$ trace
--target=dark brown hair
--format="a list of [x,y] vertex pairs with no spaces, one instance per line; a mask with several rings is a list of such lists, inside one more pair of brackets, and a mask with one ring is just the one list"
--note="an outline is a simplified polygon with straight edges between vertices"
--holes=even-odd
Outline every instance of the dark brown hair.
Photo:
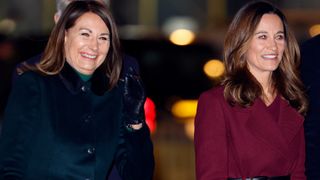
[[117,83],[119,79],[120,74],[122,65],[122,59],[120,53],[120,42],[117,31],[116,25],[114,20],[109,9],[104,5],[96,1],[84,0],[81,1],[77,0],[70,3],[62,14],[59,20],[51,33],[50,37],[40,63],[36,65],[38,71],[46,75],[54,75],[59,73],[63,67],[65,63],[64,41],[65,37],[65,33],[68,29],[73,27],[78,19],[84,14],[89,12],[98,15],[104,22],[108,28],[110,32],[110,42],[111,40],[110,48],[106,57],[106,58],[101,66],[104,68],[98,68],[104,70],[107,77],[109,77],[109,85],[110,89],[114,87]]
[[273,5],[264,1],[255,1],[247,4],[238,11],[231,23],[227,32],[224,47],[224,61],[226,69],[226,75],[222,83],[225,86],[224,95],[227,101],[231,104],[237,104],[244,107],[247,107],[253,104],[254,100],[262,95],[263,91],[261,86],[254,76],[249,72],[246,61],[246,53],[251,39],[261,19],[264,14],[275,14],[280,18],[283,24],[286,44],[283,56],[278,68],[272,73],[272,81],[275,90],[288,100],[291,106],[297,109],[299,113],[304,114],[307,109],[307,100],[305,94],[303,85],[300,79],[298,69],[300,62],[300,53],[298,44],[293,34],[290,30],[286,19],[283,13]]

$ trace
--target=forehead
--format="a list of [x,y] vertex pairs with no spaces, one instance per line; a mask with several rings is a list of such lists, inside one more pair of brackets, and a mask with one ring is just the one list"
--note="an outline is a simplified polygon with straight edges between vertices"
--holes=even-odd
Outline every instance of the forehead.
[[[74,1],[77,1],[75,0],[66,0],[65,2],[68,4]],[[105,3],[105,1],[103,0],[94,0],[101,3]]]
[[99,16],[96,14],[91,12],[87,12],[82,15],[76,20],[74,26],[72,27],[78,27],[76,26],[91,28],[89,27],[96,28],[97,28],[103,31],[107,31],[108,30],[107,26],[100,16]]
[[264,14],[261,18],[259,23],[256,29],[257,31],[260,30],[266,30],[279,31],[283,31],[284,27],[283,28],[283,23],[279,16],[275,14],[269,13],[271,14]]

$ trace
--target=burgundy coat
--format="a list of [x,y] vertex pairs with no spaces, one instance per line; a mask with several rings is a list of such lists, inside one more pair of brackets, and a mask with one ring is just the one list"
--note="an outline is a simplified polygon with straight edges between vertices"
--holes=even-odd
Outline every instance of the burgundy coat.
[[283,99],[279,96],[279,117],[275,118],[268,110],[266,106],[261,99],[257,99],[251,107],[246,108],[242,108],[238,106],[231,107],[223,97],[223,87],[218,87],[205,92],[200,97],[195,122],[195,143],[196,165],[196,174],[197,180],[224,180],[228,177],[244,177],[267,176],[278,176],[291,175],[291,180],[305,180],[304,168],[305,156],[305,148],[303,122],[303,117]]

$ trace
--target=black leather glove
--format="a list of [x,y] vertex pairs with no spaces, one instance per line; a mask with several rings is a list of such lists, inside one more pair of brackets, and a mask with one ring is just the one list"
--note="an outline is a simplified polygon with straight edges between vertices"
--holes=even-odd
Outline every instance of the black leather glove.
[[133,131],[139,129],[139,127],[141,128],[145,121],[144,109],[144,105],[146,98],[146,97],[143,85],[140,77],[136,71],[131,67],[130,66],[128,73],[125,74],[124,79],[124,110],[125,126],[126,126],[128,130],[132,130]]

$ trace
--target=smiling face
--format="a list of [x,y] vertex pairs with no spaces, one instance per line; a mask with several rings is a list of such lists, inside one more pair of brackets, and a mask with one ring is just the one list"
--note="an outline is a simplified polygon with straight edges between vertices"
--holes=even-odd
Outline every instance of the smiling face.
[[88,12],[79,17],[75,23],[75,25],[67,30],[66,29],[65,36],[65,44],[64,42],[65,50],[66,60],[74,69],[83,74],[87,75],[91,75],[105,60],[110,47],[110,37],[109,29],[101,18],[97,15],[93,13]]
[[273,14],[264,14],[261,19],[250,41],[249,42],[249,46],[246,55],[247,66],[249,70],[256,78],[263,75],[271,75],[273,71],[277,69],[282,59],[283,53],[286,45],[283,24],[281,20],[277,15]]

